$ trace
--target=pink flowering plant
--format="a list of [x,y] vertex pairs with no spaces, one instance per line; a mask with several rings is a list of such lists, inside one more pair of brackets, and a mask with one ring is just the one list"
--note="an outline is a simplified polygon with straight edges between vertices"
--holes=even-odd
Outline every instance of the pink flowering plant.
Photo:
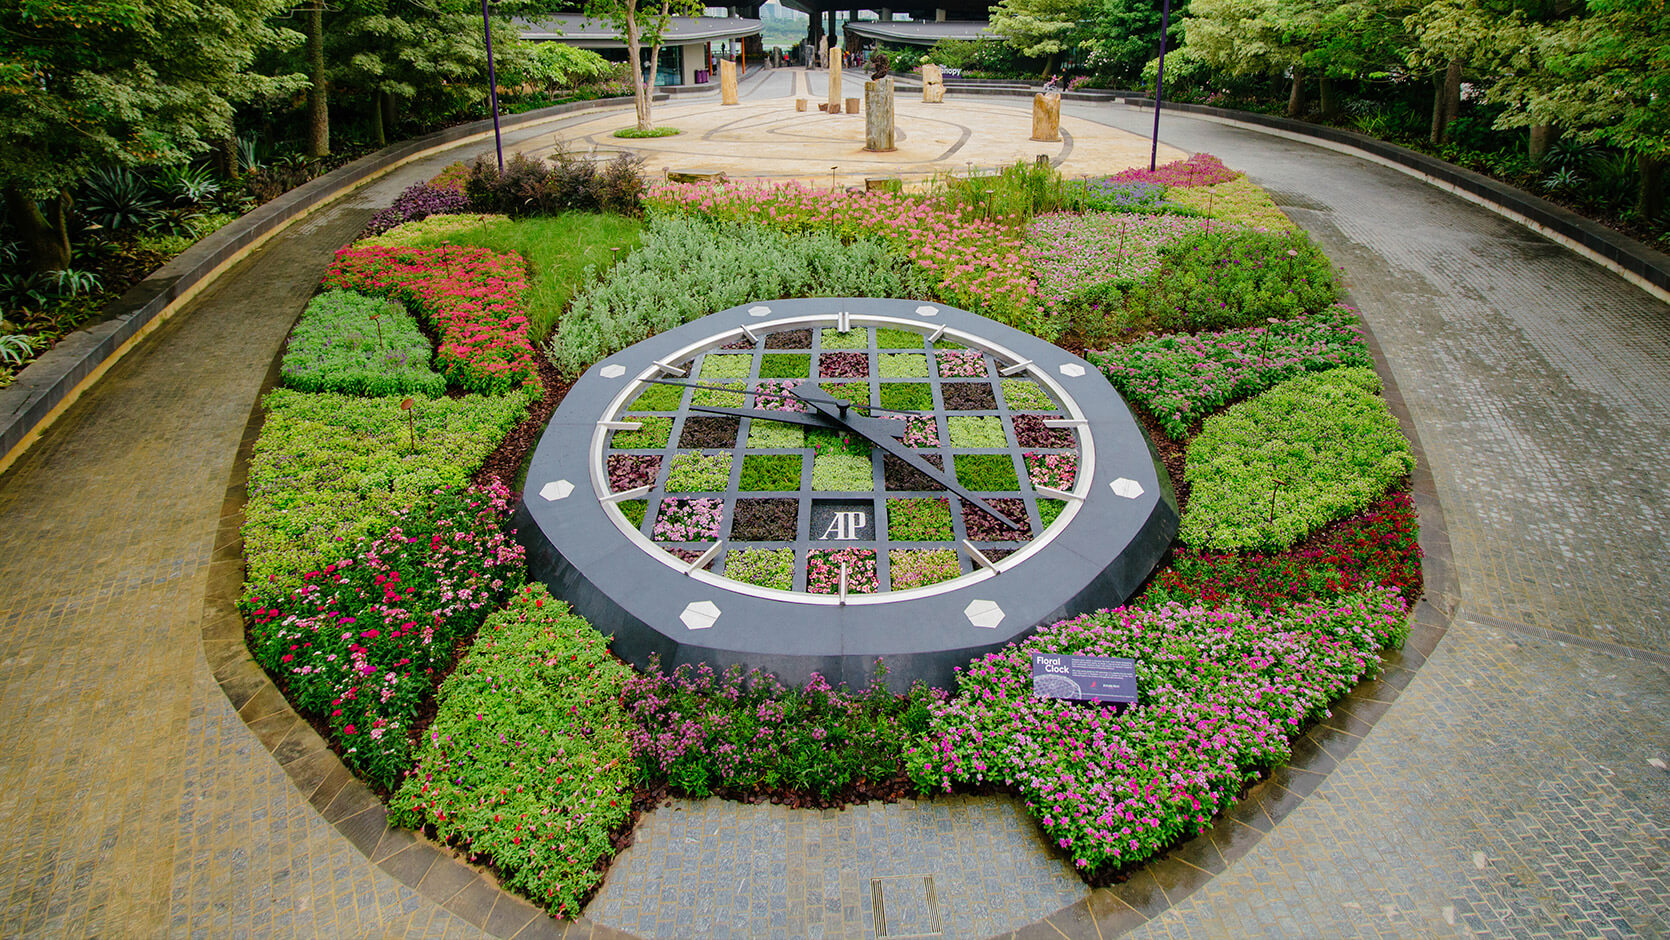
[[723,514],[723,500],[716,498],[705,497],[684,499],[662,499],[658,517],[652,531],[652,538],[656,541],[671,542],[694,542],[711,541],[718,538]]
[[276,679],[299,710],[313,715],[328,725],[346,763],[382,786],[391,786],[410,763],[410,726],[441,673],[451,665],[454,648],[523,578],[523,549],[504,532],[503,524],[510,512],[511,493],[496,483],[484,489],[440,488],[397,516],[387,530],[359,541],[342,559],[306,574],[297,588],[280,596],[251,595],[243,604],[250,613],[251,653]]
[[642,784],[665,784],[675,793],[698,798],[716,794],[745,799],[794,792],[830,801],[856,794],[886,792],[902,783],[903,751],[927,729],[930,704],[943,700],[945,694],[918,683],[905,695],[891,695],[880,680],[883,669],[862,693],[832,686],[816,673],[802,688],[789,687],[768,673],[731,668],[720,674],[707,665],[682,666],[667,676],[654,661],[646,672],[629,682],[621,699],[634,722],[630,743]]
[[1025,452],[1024,456],[1032,485],[1046,487],[1062,491],[1070,491],[1075,483],[1077,470],[1077,458],[1074,454]]
[[519,387],[533,394],[540,387],[523,296],[529,287],[522,257],[513,253],[498,253],[482,248],[447,245],[433,248],[351,247],[339,250],[323,281],[325,287],[393,297],[423,318],[439,338],[434,363],[452,384],[467,391],[502,394]]
[[982,354],[973,350],[938,350],[935,355],[940,377],[982,377],[988,374]]
[[[1112,875],[1206,829],[1262,771],[1291,757],[1290,741],[1360,680],[1379,674],[1381,649],[1400,644],[1407,634],[1408,608],[1395,590],[1373,587],[1332,601],[1297,605],[1282,613],[1257,612],[1235,605],[1215,609],[1166,605],[1149,610],[1126,608],[1068,619],[973,663],[959,674],[955,698],[934,704],[932,725],[922,745],[906,753],[913,778],[923,790],[949,790],[954,786],[1003,786],[1017,791],[1054,845],[1064,851],[1088,880]],[[1124,710],[1035,696],[1030,685],[1034,652],[1129,657],[1136,660],[1140,702]]]
[[1158,166],[1154,171],[1138,168],[1130,169],[1106,178],[1113,183],[1148,183],[1171,187],[1194,187],[1214,185],[1236,179],[1243,174],[1226,167],[1220,159],[1210,154],[1198,153],[1187,158]]
[[1243,329],[1197,334],[1166,334],[1087,355],[1124,396],[1148,410],[1171,438],[1181,439],[1205,416],[1233,402],[1262,391],[1303,372],[1372,364],[1354,309],[1336,303],[1315,314]]
[[849,593],[874,593],[878,587],[877,563],[875,549],[842,548],[838,549],[817,549],[808,553],[807,572],[807,592],[817,594],[838,594],[843,564],[847,569],[847,589]]
[[488,618],[457,670],[440,686],[438,712],[423,739],[415,765],[389,801],[390,821],[409,828],[431,827],[436,837],[473,860],[491,862],[507,887],[520,890],[553,915],[575,917],[602,880],[604,863],[614,854],[613,837],[630,823],[635,767],[629,738],[634,728],[619,700],[633,672],[608,654],[607,639],[536,584],[519,590],[506,608]]

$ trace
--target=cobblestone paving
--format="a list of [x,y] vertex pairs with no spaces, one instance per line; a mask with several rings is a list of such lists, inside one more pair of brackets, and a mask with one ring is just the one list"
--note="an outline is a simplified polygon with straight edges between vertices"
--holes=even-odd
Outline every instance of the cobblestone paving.
[[[1016,929],[1078,900],[1086,889],[1068,865],[1050,852],[1023,807],[1009,799],[960,797],[922,802],[859,805],[840,811],[805,811],[770,805],[737,805],[718,800],[678,801],[643,818],[634,845],[618,858],[605,885],[586,913],[599,923],[647,937],[864,937],[877,935],[874,900],[879,879],[887,935],[922,934],[935,919],[946,937],[978,937]],[[933,880],[933,910],[929,911],[923,877]]]

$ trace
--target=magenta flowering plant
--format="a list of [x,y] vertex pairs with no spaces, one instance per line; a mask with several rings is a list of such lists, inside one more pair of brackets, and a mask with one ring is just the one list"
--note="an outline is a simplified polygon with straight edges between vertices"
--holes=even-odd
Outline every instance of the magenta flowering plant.
[[906,695],[892,695],[880,681],[886,670],[879,665],[873,682],[860,693],[832,686],[817,673],[802,687],[789,687],[770,674],[733,667],[720,674],[707,665],[681,666],[668,676],[654,660],[646,672],[629,681],[621,699],[635,724],[630,741],[642,783],[668,785],[674,792],[698,798],[716,793],[747,799],[793,791],[836,801],[902,783],[904,750],[928,728],[929,704],[943,700],[944,693],[918,682]]
[[841,571],[844,565],[847,571],[847,589],[849,593],[874,593],[878,588],[879,580],[875,549],[843,548],[839,549],[817,549],[808,553],[807,570],[807,592],[817,594],[839,594]]
[[481,248],[448,245],[433,248],[351,247],[339,250],[324,279],[324,286],[393,297],[424,318],[439,338],[434,362],[452,384],[467,391],[501,394],[519,387],[534,395],[540,385],[523,298],[528,286],[522,257],[513,253],[497,253]]
[[988,374],[982,354],[973,350],[940,350],[935,353],[938,371],[940,377],[982,377]]
[[1127,399],[1137,402],[1151,413],[1170,437],[1181,440],[1203,417],[1230,403],[1265,390],[1304,371],[1321,371],[1341,367],[1373,365],[1354,309],[1336,303],[1315,314],[1249,328],[1198,334],[1169,334],[1087,354]]
[[709,497],[681,499],[665,499],[661,501],[659,514],[652,530],[652,537],[655,541],[670,542],[696,542],[711,541],[718,538],[723,514],[723,500]]
[[281,596],[252,595],[243,604],[250,613],[251,654],[272,674],[298,709],[327,723],[348,764],[382,786],[390,786],[409,763],[411,722],[451,661],[457,640],[468,634],[523,578],[523,549],[502,529],[510,509],[511,493],[500,484],[481,489],[439,488],[399,515],[387,530],[359,541],[343,559],[305,575],[299,587]]
[[[1151,609],[1123,608],[1061,621],[960,671],[955,698],[934,705],[932,725],[922,744],[905,755],[915,781],[925,790],[948,790],[956,785],[997,785],[1016,789],[1051,841],[1063,850],[1088,880],[1145,860],[1206,828],[1261,771],[1291,757],[1290,741],[1361,679],[1379,674],[1381,649],[1401,643],[1408,630],[1408,610],[1397,591],[1371,586],[1358,593],[1273,614],[1234,605],[1216,609],[1168,604]],[[1035,696],[1030,685],[1034,652],[1130,657],[1136,661],[1140,701],[1125,710]]]
[[1063,491],[1070,491],[1075,483],[1078,464],[1076,456],[1071,454],[1026,452],[1024,455],[1031,483],[1036,487],[1041,486]]
[[802,383],[798,380],[774,379],[765,379],[755,383],[756,393],[753,397],[753,406],[759,410],[793,412],[807,412],[810,406],[789,394]]
[[1219,158],[1207,153],[1197,153],[1185,159],[1161,165],[1152,171],[1136,168],[1123,171],[1108,178],[1115,183],[1152,183],[1170,187],[1195,187],[1212,185],[1229,181],[1241,177],[1241,173],[1227,168]]

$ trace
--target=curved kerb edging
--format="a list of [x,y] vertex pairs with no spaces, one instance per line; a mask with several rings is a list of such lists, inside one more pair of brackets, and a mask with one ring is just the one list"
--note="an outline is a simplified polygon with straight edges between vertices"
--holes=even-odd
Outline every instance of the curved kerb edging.
[[[406,164],[452,147],[491,135],[493,122],[486,118],[396,144],[329,172],[285,193],[206,236],[106,306],[95,321],[69,335],[19,373],[12,385],[0,390],[0,473],[9,467],[57,416],[126,352],[214,281],[220,274],[312,211]],[[623,105],[622,98],[564,104],[501,118],[503,128],[516,128],[576,112]]]
[[[1270,115],[1192,104],[1164,102],[1161,109],[1213,122],[1232,125],[1306,143],[1354,156],[1407,174],[1525,226],[1621,276],[1661,301],[1670,302],[1670,256],[1533,194],[1431,156],[1349,130]],[[1152,111],[1152,98],[1127,97],[1123,100],[1130,106]]]

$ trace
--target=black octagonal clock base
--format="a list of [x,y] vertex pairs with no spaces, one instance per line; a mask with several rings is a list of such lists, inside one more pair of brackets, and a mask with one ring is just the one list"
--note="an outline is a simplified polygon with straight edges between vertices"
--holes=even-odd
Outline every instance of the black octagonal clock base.
[[650,338],[593,366],[577,381],[550,422],[532,458],[516,526],[535,576],[613,639],[615,652],[641,669],[656,654],[665,668],[696,662],[763,668],[797,684],[816,673],[860,687],[881,657],[896,690],[918,679],[949,687],[954,669],[1049,622],[1124,602],[1148,576],[1178,529],[1176,500],[1151,444],[1119,395],[1090,364],[1045,341],[965,311],[903,299],[823,298],[769,301],[732,308]]

